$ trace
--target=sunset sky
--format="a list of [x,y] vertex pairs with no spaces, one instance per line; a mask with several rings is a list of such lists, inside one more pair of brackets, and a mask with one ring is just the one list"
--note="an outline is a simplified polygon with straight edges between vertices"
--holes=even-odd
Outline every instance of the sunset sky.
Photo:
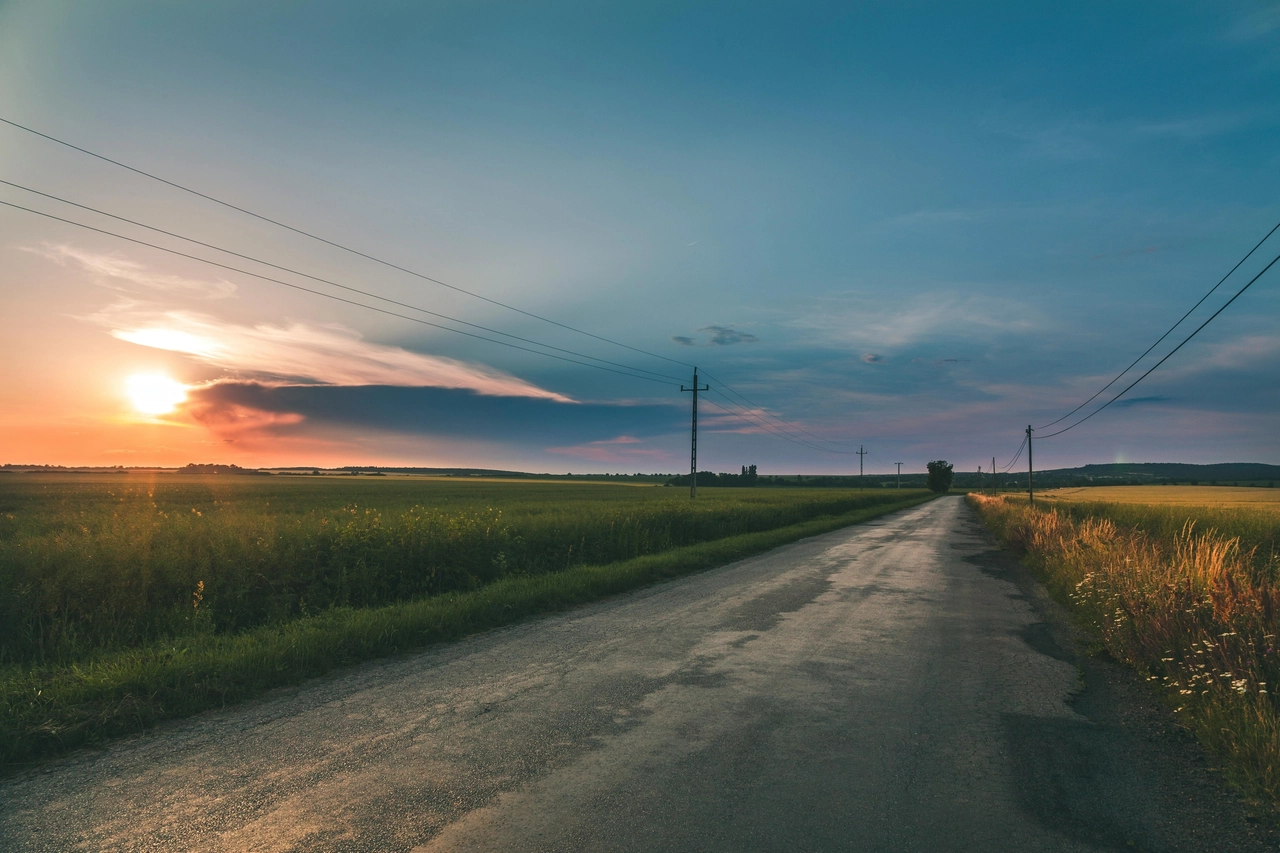
[[[1010,460],[1028,423],[1039,427],[1076,407],[1147,348],[1280,220],[1280,6],[1273,3],[666,3],[191,3],[0,0],[0,116],[315,235],[546,319],[550,324],[343,251],[0,123],[0,200],[391,312],[380,313],[0,204],[0,462],[82,465],[426,465],[553,471],[687,471],[691,364],[742,396],[707,394],[700,412],[700,469],[856,473],[861,442],[869,471],[918,470],[943,457],[963,471]],[[1066,434],[1035,445],[1038,469],[1108,461],[1280,462],[1280,264],[1118,404]],[[1280,252],[1278,232],[1152,355],[1162,356]],[[48,198],[54,196],[257,259],[246,260]],[[592,356],[648,380],[531,353],[534,349],[582,362]],[[506,341],[520,350],[407,320],[407,316]],[[488,328],[464,327],[415,307]]]

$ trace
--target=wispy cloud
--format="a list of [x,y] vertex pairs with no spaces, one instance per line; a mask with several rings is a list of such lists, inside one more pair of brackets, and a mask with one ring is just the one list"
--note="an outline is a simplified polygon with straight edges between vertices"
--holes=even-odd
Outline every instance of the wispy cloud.
[[43,243],[35,246],[20,247],[25,251],[39,255],[63,266],[75,266],[89,273],[98,284],[112,289],[130,292],[161,292],[173,295],[204,298],[224,298],[232,296],[238,288],[234,283],[224,280],[201,280],[154,272],[145,266],[120,255],[89,252],[66,244]]
[[1227,31],[1226,35],[1229,40],[1236,41],[1243,41],[1260,39],[1280,30],[1280,3],[1253,12],[1237,20]]
[[113,337],[139,345],[182,353],[197,361],[222,370],[235,377],[349,386],[374,385],[464,389],[485,395],[541,398],[570,403],[571,399],[490,367],[366,341],[355,330],[336,324],[310,324],[306,323],[239,325],[206,314],[184,311],[152,312],[127,306],[102,312],[89,318],[109,328]]
[[875,354],[878,349],[900,347],[919,342],[942,338],[988,337],[992,331],[1027,333],[1041,325],[1041,320],[1029,307],[1011,300],[949,292],[934,292],[919,295],[905,302],[895,301],[891,304],[859,295],[824,298],[809,311],[789,324],[828,344],[866,348]]
[[1125,408],[1144,405],[1167,402],[1173,398],[1165,395],[1150,395],[1123,399],[1114,404],[1117,406]]
[[559,455],[574,457],[593,462],[627,463],[645,461],[670,462],[671,458],[668,452],[658,448],[646,447],[641,439],[626,434],[609,439],[594,441],[572,446],[547,448],[547,452]]
[[879,364],[884,363],[888,360],[884,356],[876,353],[867,352],[862,354],[860,358],[864,362],[870,364]]
[[701,332],[706,332],[711,334],[710,344],[720,346],[757,342],[759,339],[755,335],[736,329],[731,326],[710,325],[697,330]]

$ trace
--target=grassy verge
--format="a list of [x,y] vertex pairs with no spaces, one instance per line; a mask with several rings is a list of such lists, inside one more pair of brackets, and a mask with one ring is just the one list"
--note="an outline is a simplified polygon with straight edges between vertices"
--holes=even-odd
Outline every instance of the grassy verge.
[[447,594],[375,608],[336,608],[319,615],[232,635],[193,636],[174,643],[106,654],[84,664],[41,668],[10,667],[0,673],[0,770],[10,772],[34,760],[121,734],[139,731],[156,722],[238,702],[278,686],[294,684],[344,665],[459,637],[514,622],[536,613],[558,610],[673,577],[722,565],[799,539],[847,526],[927,501],[932,496],[916,496],[901,502],[872,506],[762,532],[744,534],[605,565],[581,566],[543,575],[507,577],[471,592]]
[[969,500],[1001,540],[1038,571],[1051,593],[1075,612],[1113,657],[1134,667],[1163,692],[1179,722],[1224,759],[1230,779],[1249,795],[1280,808],[1280,709],[1274,697],[1280,686],[1280,648],[1277,643],[1280,590],[1274,553],[1241,547],[1240,537],[1197,527],[1195,510],[1188,510],[1178,530],[1169,529],[1166,507],[1153,508],[1149,525],[1132,505],[1116,512],[1123,523],[1107,516],[1112,510],[1100,506],[1085,514],[1080,507],[1030,507],[1026,501],[970,495]]

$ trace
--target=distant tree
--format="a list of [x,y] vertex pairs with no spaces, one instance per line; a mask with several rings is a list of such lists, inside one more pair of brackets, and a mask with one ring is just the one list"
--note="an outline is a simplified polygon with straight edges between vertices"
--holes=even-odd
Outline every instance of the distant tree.
[[953,466],[944,460],[938,460],[927,463],[928,474],[926,485],[932,491],[939,494],[948,492],[951,486],[953,477]]
[[748,486],[752,486],[756,485],[758,479],[757,466],[753,464],[749,466],[742,466],[741,476],[744,485]]

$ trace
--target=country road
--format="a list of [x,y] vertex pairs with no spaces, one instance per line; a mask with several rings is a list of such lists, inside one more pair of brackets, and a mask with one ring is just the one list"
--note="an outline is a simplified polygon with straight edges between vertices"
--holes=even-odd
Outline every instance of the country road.
[[1026,583],[1019,583],[961,498],[945,498],[874,521],[802,541],[732,565],[272,694],[258,702],[176,723],[100,751],[87,751],[0,783],[0,849],[6,851],[1034,851],[1271,849],[1208,771],[1187,775],[1183,753],[1131,725],[1108,697],[1081,698],[1081,673],[1057,643]]

